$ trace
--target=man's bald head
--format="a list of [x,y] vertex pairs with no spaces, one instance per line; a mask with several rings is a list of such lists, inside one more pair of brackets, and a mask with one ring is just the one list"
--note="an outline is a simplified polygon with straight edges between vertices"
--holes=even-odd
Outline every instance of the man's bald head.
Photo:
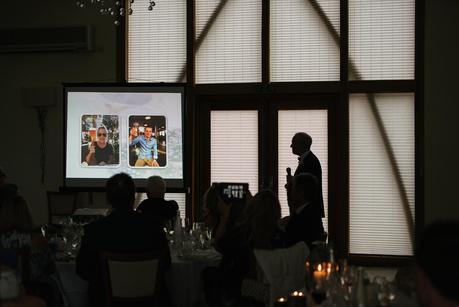
[[301,156],[301,155],[310,150],[311,145],[312,143],[312,139],[310,135],[304,132],[298,132],[293,136],[291,145],[292,151],[293,154]]

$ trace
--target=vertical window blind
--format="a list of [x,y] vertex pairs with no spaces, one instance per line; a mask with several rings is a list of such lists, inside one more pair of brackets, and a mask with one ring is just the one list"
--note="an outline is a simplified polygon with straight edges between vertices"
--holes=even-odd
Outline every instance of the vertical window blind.
[[360,78],[350,70],[350,79],[375,80],[398,79],[414,79],[415,28],[415,0],[349,0],[349,54],[350,60],[359,73]]
[[186,216],[186,194],[184,193],[166,193],[165,198],[167,200],[174,200],[178,203],[180,215],[180,218],[185,218]]
[[[339,80],[340,53],[338,48],[325,24],[309,1],[301,0],[271,0],[270,5],[270,77],[272,82],[303,81],[330,81]],[[339,34],[340,28],[340,0],[323,0],[317,1]]]
[[313,139],[311,150],[317,157],[321,163],[322,171],[322,182],[325,216],[323,220],[324,227],[327,232],[328,226],[328,110],[280,110],[278,113],[278,165],[279,199],[281,203],[282,212],[282,216],[289,215],[286,192],[284,185],[286,182],[286,168],[290,167],[293,174],[298,164],[298,157],[292,153],[290,146],[292,138],[296,132],[307,132]]
[[[253,0],[249,1],[243,0],[220,1],[212,0],[196,0],[196,40],[202,39],[202,43],[197,50],[196,57],[196,83],[230,83],[261,82],[261,0]],[[211,17],[218,10],[215,21],[210,23]],[[206,26],[210,27],[209,33],[203,34]],[[219,3],[223,3],[222,9],[218,11]]]
[[258,159],[259,155],[258,144],[258,111],[254,110],[227,110],[223,111],[211,111],[211,130],[210,134],[211,140],[211,182],[245,182],[249,183],[249,189],[253,195],[258,192]]
[[147,10],[143,1],[136,1],[132,4],[133,14],[128,17],[128,59],[128,73],[127,80],[130,82],[183,82],[187,80],[181,78],[186,68],[186,1],[180,0],[168,0],[159,2],[151,12]]
[[[350,97],[349,119],[350,155],[350,192],[350,253],[359,254],[404,255],[412,255],[412,240],[406,220],[402,201],[393,170],[383,141],[372,112],[366,95],[360,94],[355,94]],[[411,213],[414,217],[415,174],[414,113],[414,94],[381,94],[375,95],[376,104],[393,150],[407,195]]]

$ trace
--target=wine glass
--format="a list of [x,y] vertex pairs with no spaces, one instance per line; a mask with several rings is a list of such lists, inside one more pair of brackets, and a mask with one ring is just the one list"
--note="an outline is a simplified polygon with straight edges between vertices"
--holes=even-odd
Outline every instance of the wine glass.
[[377,289],[377,296],[379,303],[380,306],[390,306],[395,298],[396,296],[396,290],[395,285],[393,282],[387,281],[384,277],[381,282],[378,284]]

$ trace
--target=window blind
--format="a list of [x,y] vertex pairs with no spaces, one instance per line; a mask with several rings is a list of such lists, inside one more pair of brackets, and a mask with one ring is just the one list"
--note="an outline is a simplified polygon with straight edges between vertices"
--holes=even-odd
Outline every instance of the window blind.
[[[370,108],[366,95],[354,94],[350,98],[349,120],[350,154],[349,158],[350,168],[350,214],[350,252],[360,254],[403,255],[412,255],[412,239],[409,234],[401,198],[384,144]],[[408,197],[411,212],[414,217],[415,199],[415,174],[414,113],[414,94],[381,94],[375,95],[376,103],[390,141]]]
[[327,232],[328,226],[328,117],[328,110],[280,110],[278,113],[278,169],[279,195],[282,211],[282,216],[289,216],[286,191],[284,187],[286,180],[286,168],[290,167],[293,174],[298,164],[298,156],[292,154],[290,146],[292,138],[296,132],[307,132],[313,139],[311,150],[317,157],[321,163],[322,171],[322,182],[325,217],[323,220],[324,227]]
[[232,110],[228,111],[211,111],[211,182],[245,182],[249,183],[249,189],[253,195],[258,192],[258,159],[259,155],[258,148],[258,111],[254,110]]
[[[334,41],[325,24],[309,1],[301,0],[271,0],[270,5],[270,77],[272,82],[303,81],[328,81],[339,80],[340,55],[338,46]],[[340,28],[340,0],[323,0],[317,1],[339,34]]]
[[[186,214],[186,194],[184,193],[166,193],[165,195],[165,199],[168,200],[175,200],[178,204],[179,208],[180,218],[185,218]],[[147,198],[147,197],[146,193],[136,193],[135,207],[137,207],[143,200]]]
[[182,82],[187,81],[184,79],[180,80],[180,77],[185,68],[186,62],[186,1],[180,0],[169,0],[165,1],[158,1],[152,12],[146,9],[147,2],[141,1],[132,2],[133,14],[128,17],[128,73],[127,80],[130,82]]
[[[196,38],[203,37],[202,43],[196,54],[196,83],[228,83],[261,82],[261,0],[233,0],[229,1],[221,0],[196,0]],[[210,30],[204,37],[203,31],[220,2],[224,3],[223,7],[214,22],[210,24]]]
[[[365,80],[408,79],[414,79],[415,28],[415,0],[349,0],[349,55],[360,75],[360,79]],[[359,78],[350,70],[350,80]]]

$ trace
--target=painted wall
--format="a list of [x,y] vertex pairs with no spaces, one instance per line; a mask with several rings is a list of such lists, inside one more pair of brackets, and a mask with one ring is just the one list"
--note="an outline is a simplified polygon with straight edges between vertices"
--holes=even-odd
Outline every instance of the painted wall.
[[[16,183],[27,200],[36,223],[45,223],[47,218],[46,199],[45,190],[56,190],[62,182],[63,167],[62,156],[63,123],[62,96],[56,106],[49,109],[46,121],[46,175],[44,184],[40,184],[40,139],[36,112],[32,109],[23,106],[20,94],[21,87],[53,86],[57,87],[66,82],[115,82],[115,27],[107,17],[102,17],[94,10],[77,8],[74,0],[23,1],[3,0],[2,4],[6,11],[0,22],[0,28],[60,26],[90,24],[95,26],[96,50],[91,53],[45,53],[0,55],[0,89],[2,94],[0,100],[0,130],[4,135],[0,147],[0,163],[8,173],[11,181]],[[426,0],[425,49],[425,212],[426,223],[441,218],[454,217],[459,218],[459,202],[457,197],[459,170],[459,138],[456,134],[459,130],[459,95],[457,91],[459,80],[459,1],[453,0]],[[103,203],[103,195],[96,195],[96,202]]]
[[[18,184],[20,192],[28,201],[35,223],[39,224],[47,222],[46,190],[57,190],[62,183],[63,165],[63,132],[62,83],[75,82],[115,81],[115,27],[108,16],[99,16],[95,10],[77,8],[75,0],[23,1],[3,0],[1,5],[4,9],[0,23],[0,28],[41,27],[51,27],[73,25],[93,25],[95,29],[95,51],[88,53],[69,52],[10,54],[0,54],[0,129],[4,136],[0,146],[0,164],[6,171],[10,181]],[[51,86],[58,88],[58,96],[57,105],[48,109],[45,140],[46,148],[46,166],[45,183],[40,182],[40,137],[36,110],[23,105],[20,89],[24,87],[40,87]]]
[[442,218],[459,218],[459,200],[458,196],[459,186],[459,119],[459,39],[459,0],[426,0],[425,47],[425,191],[425,217],[426,223]]

